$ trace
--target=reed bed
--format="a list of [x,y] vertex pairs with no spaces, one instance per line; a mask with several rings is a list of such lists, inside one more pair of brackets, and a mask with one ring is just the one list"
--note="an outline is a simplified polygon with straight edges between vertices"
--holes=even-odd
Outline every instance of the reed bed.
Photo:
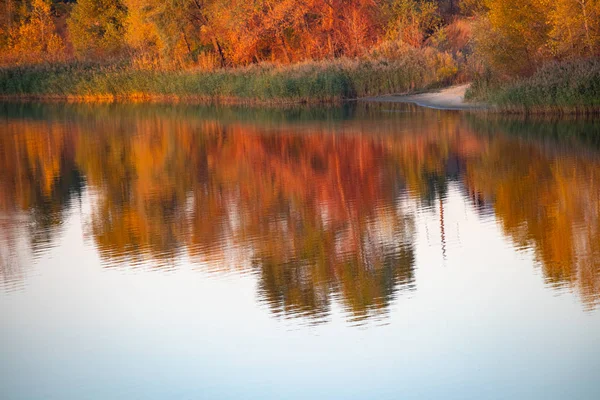
[[491,105],[493,110],[508,113],[533,114],[593,114],[600,113],[600,60],[596,59],[548,63],[530,77],[502,83],[489,75],[475,80],[465,96],[469,99],[487,102]]
[[6,98],[26,98],[65,99],[79,101],[111,101],[121,99],[140,100],[165,99],[233,103],[255,102],[274,103],[305,102],[334,102],[366,96],[391,93],[402,93],[431,86],[452,78],[453,70],[440,65],[434,56],[424,53],[414,53],[400,59],[359,60],[343,59],[287,65],[260,64],[248,67],[210,71],[194,70],[163,70],[139,69],[127,64],[104,66],[79,63],[0,67],[0,96]]

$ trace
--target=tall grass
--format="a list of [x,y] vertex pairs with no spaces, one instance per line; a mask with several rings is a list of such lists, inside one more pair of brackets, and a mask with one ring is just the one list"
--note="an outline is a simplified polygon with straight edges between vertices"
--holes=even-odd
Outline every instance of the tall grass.
[[520,113],[572,113],[577,114],[600,113],[600,60],[596,59],[583,60],[562,62],[554,62],[547,64],[530,77],[515,80],[507,82],[503,82],[489,75],[475,80],[466,94],[467,99],[485,101],[500,111]]
[[440,64],[438,55],[421,52],[415,52],[400,59],[355,60],[341,59],[282,66],[264,64],[241,68],[210,71],[193,70],[175,71],[143,69],[136,68],[129,64],[104,66],[77,63],[0,68],[0,97],[61,98],[80,100],[95,100],[171,98],[181,100],[193,100],[223,102],[332,102],[360,97],[392,93],[401,93],[434,85],[451,78],[456,70]]

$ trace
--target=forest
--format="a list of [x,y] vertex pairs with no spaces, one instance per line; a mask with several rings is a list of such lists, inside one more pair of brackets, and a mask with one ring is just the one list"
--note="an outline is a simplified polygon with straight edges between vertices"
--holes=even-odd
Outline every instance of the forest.
[[557,107],[600,107],[600,0],[163,0],[0,0],[0,94],[4,96],[46,96],[96,98],[169,96],[179,98],[261,101],[328,101],[391,93],[399,93],[469,81],[474,81],[468,97],[516,107],[550,106]]

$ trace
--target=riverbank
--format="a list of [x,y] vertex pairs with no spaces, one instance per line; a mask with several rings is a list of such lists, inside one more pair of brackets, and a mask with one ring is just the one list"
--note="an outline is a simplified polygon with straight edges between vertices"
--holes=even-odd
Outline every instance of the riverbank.
[[[440,87],[453,79],[451,72],[441,73],[434,63],[423,65],[420,53],[397,61],[341,59],[332,61],[311,62],[284,66],[264,64],[241,68],[210,71],[148,70],[134,69],[127,65],[107,66],[73,64],[8,67],[0,68],[0,100],[64,101],[75,102],[168,102],[286,106],[301,104],[339,103],[349,100],[373,102],[413,103],[421,106],[439,109],[521,114],[600,114],[600,61],[592,60],[549,64],[530,77],[511,81],[477,78],[470,85],[465,84],[427,91],[431,87]],[[379,95],[382,93],[406,93],[401,95]]]
[[479,77],[471,83],[418,94],[374,96],[362,98],[361,101],[391,102],[398,103],[412,103],[425,107],[450,110],[476,110],[499,114],[548,115],[585,115],[600,114],[600,59],[548,63],[531,76],[508,81],[492,77]]
[[397,60],[361,60],[341,59],[285,65],[262,64],[240,68],[221,69],[212,71],[192,70],[152,70],[136,69],[129,65],[106,66],[75,64],[0,67],[0,98],[9,99],[59,100],[88,102],[93,101],[103,102],[120,100],[143,101],[183,101],[188,102],[241,104],[331,103],[386,93],[414,91],[441,84],[452,80],[457,70],[449,68],[441,68],[437,59],[426,52],[414,51]]
[[507,81],[491,76],[487,76],[476,78],[464,94],[467,101],[484,102],[491,105],[490,111],[504,113],[527,114],[600,114],[600,60],[596,59],[561,62],[553,62],[545,65],[531,76]]
[[427,92],[407,95],[391,95],[367,97],[359,99],[360,101],[375,102],[410,103],[425,107],[438,109],[451,110],[479,110],[486,109],[487,105],[481,102],[467,102],[465,99],[465,94],[470,85],[469,83]]

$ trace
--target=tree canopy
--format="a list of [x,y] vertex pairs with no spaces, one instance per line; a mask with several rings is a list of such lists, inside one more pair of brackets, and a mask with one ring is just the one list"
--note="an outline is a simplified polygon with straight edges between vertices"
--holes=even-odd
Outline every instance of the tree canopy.
[[[390,54],[377,50],[399,47],[450,49],[453,57],[465,61],[471,60],[504,75],[530,74],[546,61],[599,56],[600,52],[600,0],[261,0],[0,0],[0,44],[3,63],[32,63],[74,58],[99,61],[129,59],[144,67],[190,67],[208,69],[239,66],[262,62],[290,63],[340,57],[368,57],[374,54]],[[472,26],[465,29],[459,41],[452,33],[456,26]]]

